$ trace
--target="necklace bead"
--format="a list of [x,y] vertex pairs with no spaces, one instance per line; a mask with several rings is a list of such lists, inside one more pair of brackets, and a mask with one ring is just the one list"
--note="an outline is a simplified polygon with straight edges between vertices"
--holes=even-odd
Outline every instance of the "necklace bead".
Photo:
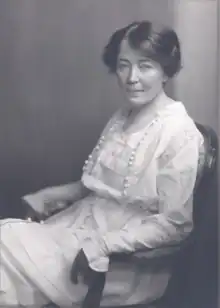
[[[88,171],[88,166],[91,162],[92,164],[93,156],[91,153],[88,157],[88,158],[84,163],[84,165],[82,169],[84,173],[85,172]],[[105,135],[102,135],[99,140],[97,144],[94,149],[96,153],[100,151],[101,147],[101,146],[105,140],[106,139]],[[117,126],[118,126],[120,122],[118,121],[117,120],[109,130],[109,133],[115,130]],[[97,153],[96,155],[98,155]]]
[[[145,141],[145,139],[148,134],[149,127],[151,127],[156,121],[157,120],[153,120],[150,125],[148,125],[145,132],[139,141],[136,145],[135,149],[133,149],[130,156],[128,160],[128,164],[127,166],[128,170],[128,174],[129,174],[134,163],[136,156],[138,150],[141,144],[142,145]],[[124,179],[123,184],[123,189],[122,193],[124,197],[125,196],[127,195],[127,191],[131,183],[129,183],[129,178],[127,175]],[[97,151],[98,153],[100,150],[102,145],[106,139],[106,135],[102,135],[99,140],[97,144],[94,149],[96,153],[97,157],[98,155]],[[90,166],[92,162],[93,164],[93,156],[94,155],[90,154],[84,164],[83,168],[83,172],[88,172],[89,164]],[[109,134],[116,130],[116,129],[120,123],[120,121],[116,121],[109,130],[108,133]]]

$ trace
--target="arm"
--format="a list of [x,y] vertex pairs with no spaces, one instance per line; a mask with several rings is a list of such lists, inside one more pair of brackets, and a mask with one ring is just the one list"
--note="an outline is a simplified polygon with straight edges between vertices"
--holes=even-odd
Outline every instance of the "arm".
[[71,202],[75,202],[85,197],[89,192],[89,190],[85,187],[81,181],[81,180],[73,182],[63,185],[62,185],[55,187],[60,194],[60,195],[65,196],[66,200],[70,201]]
[[179,145],[179,139],[177,135],[174,145],[175,149],[174,154],[161,169],[157,172],[157,186],[159,209],[159,213],[157,214],[145,217],[139,227],[122,229],[117,231],[108,232],[105,236],[87,241],[83,247],[85,253],[92,268],[98,271],[107,271],[109,260],[108,256],[114,253],[120,253],[124,252],[129,253],[145,248],[151,249],[171,245],[177,243],[186,238],[192,229],[192,196],[197,174],[197,169],[199,153],[198,137],[184,140],[183,145]]
[[35,212],[47,215],[54,211],[60,210],[65,207],[85,197],[90,191],[83,185],[81,181],[77,181],[75,182],[59,186],[49,187],[45,188],[35,193],[27,195],[22,198],[25,203],[32,208]]

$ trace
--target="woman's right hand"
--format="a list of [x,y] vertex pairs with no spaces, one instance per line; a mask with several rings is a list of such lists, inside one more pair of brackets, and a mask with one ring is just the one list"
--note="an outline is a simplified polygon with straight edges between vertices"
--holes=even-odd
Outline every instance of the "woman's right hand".
[[49,216],[56,212],[61,210],[65,208],[71,203],[72,199],[73,198],[70,198],[69,194],[66,193],[65,186],[57,186],[53,187],[50,187],[46,188],[41,191],[38,192],[38,194],[42,194],[42,196],[44,204],[44,214],[47,216]]
[[54,213],[67,207],[71,202],[72,201],[69,195],[66,191],[65,186],[56,186],[52,187],[49,187],[36,192],[37,193],[30,194],[23,197],[24,202],[28,204],[34,211],[45,217],[48,217]]

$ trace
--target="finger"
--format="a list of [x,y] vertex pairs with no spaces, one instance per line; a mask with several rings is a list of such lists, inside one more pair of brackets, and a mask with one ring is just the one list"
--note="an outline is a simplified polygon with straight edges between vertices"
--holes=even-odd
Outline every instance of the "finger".
[[56,209],[59,210],[60,210],[66,207],[66,202],[64,201],[58,201],[56,204]]
[[44,215],[47,217],[51,216],[53,213],[54,211],[55,213],[55,207],[56,209],[55,203],[54,201],[50,201],[46,200],[45,202],[44,200]]
[[43,220],[42,219],[43,216],[42,213],[35,212],[34,216],[37,221]]
[[44,200],[44,212],[46,216],[50,216],[55,214],[59,212],[65,208],[66,206],[65,202],[63,201],[46,200],[48,199]]
[[27,220],[31,222],[32,221],[39,221],[41,219],[41,215],[32,210],[29,210],[25,218]]
[[31,217],[31,220],[35,220],[35,213],[34,211],[30,206],[25,200],[22,200],[22,207],[23,205],[25,216],[24,214],[24,219],[30,221],[30,219]]

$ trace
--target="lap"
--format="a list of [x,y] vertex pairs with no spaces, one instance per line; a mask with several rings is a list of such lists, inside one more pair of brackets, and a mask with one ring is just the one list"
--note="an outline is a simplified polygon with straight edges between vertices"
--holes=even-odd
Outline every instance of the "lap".
[[[51,300],[61,305],[68,306],[75,301],[81,300],[85,294],[85,288],[80,287],[76,288],[70,281],[70,270],[74,259],[78,251],[78,240],[67,230],[63,230],[59,232],[60,236],[55,236],[54,232],[50,230],[49,226],[36,223],[29,223],[29,222],[17,219],[8,219],[0,221],[1,233],[1,254],[6,259],[3,265],[7,263],[10,258],[11,267],[9,271],[13,270],[13,273],[16,273],[16,278],[19,274],[27,277],[29,282],[40,290]],[[19,284],[17,284],[16,289],[19,289]]]

